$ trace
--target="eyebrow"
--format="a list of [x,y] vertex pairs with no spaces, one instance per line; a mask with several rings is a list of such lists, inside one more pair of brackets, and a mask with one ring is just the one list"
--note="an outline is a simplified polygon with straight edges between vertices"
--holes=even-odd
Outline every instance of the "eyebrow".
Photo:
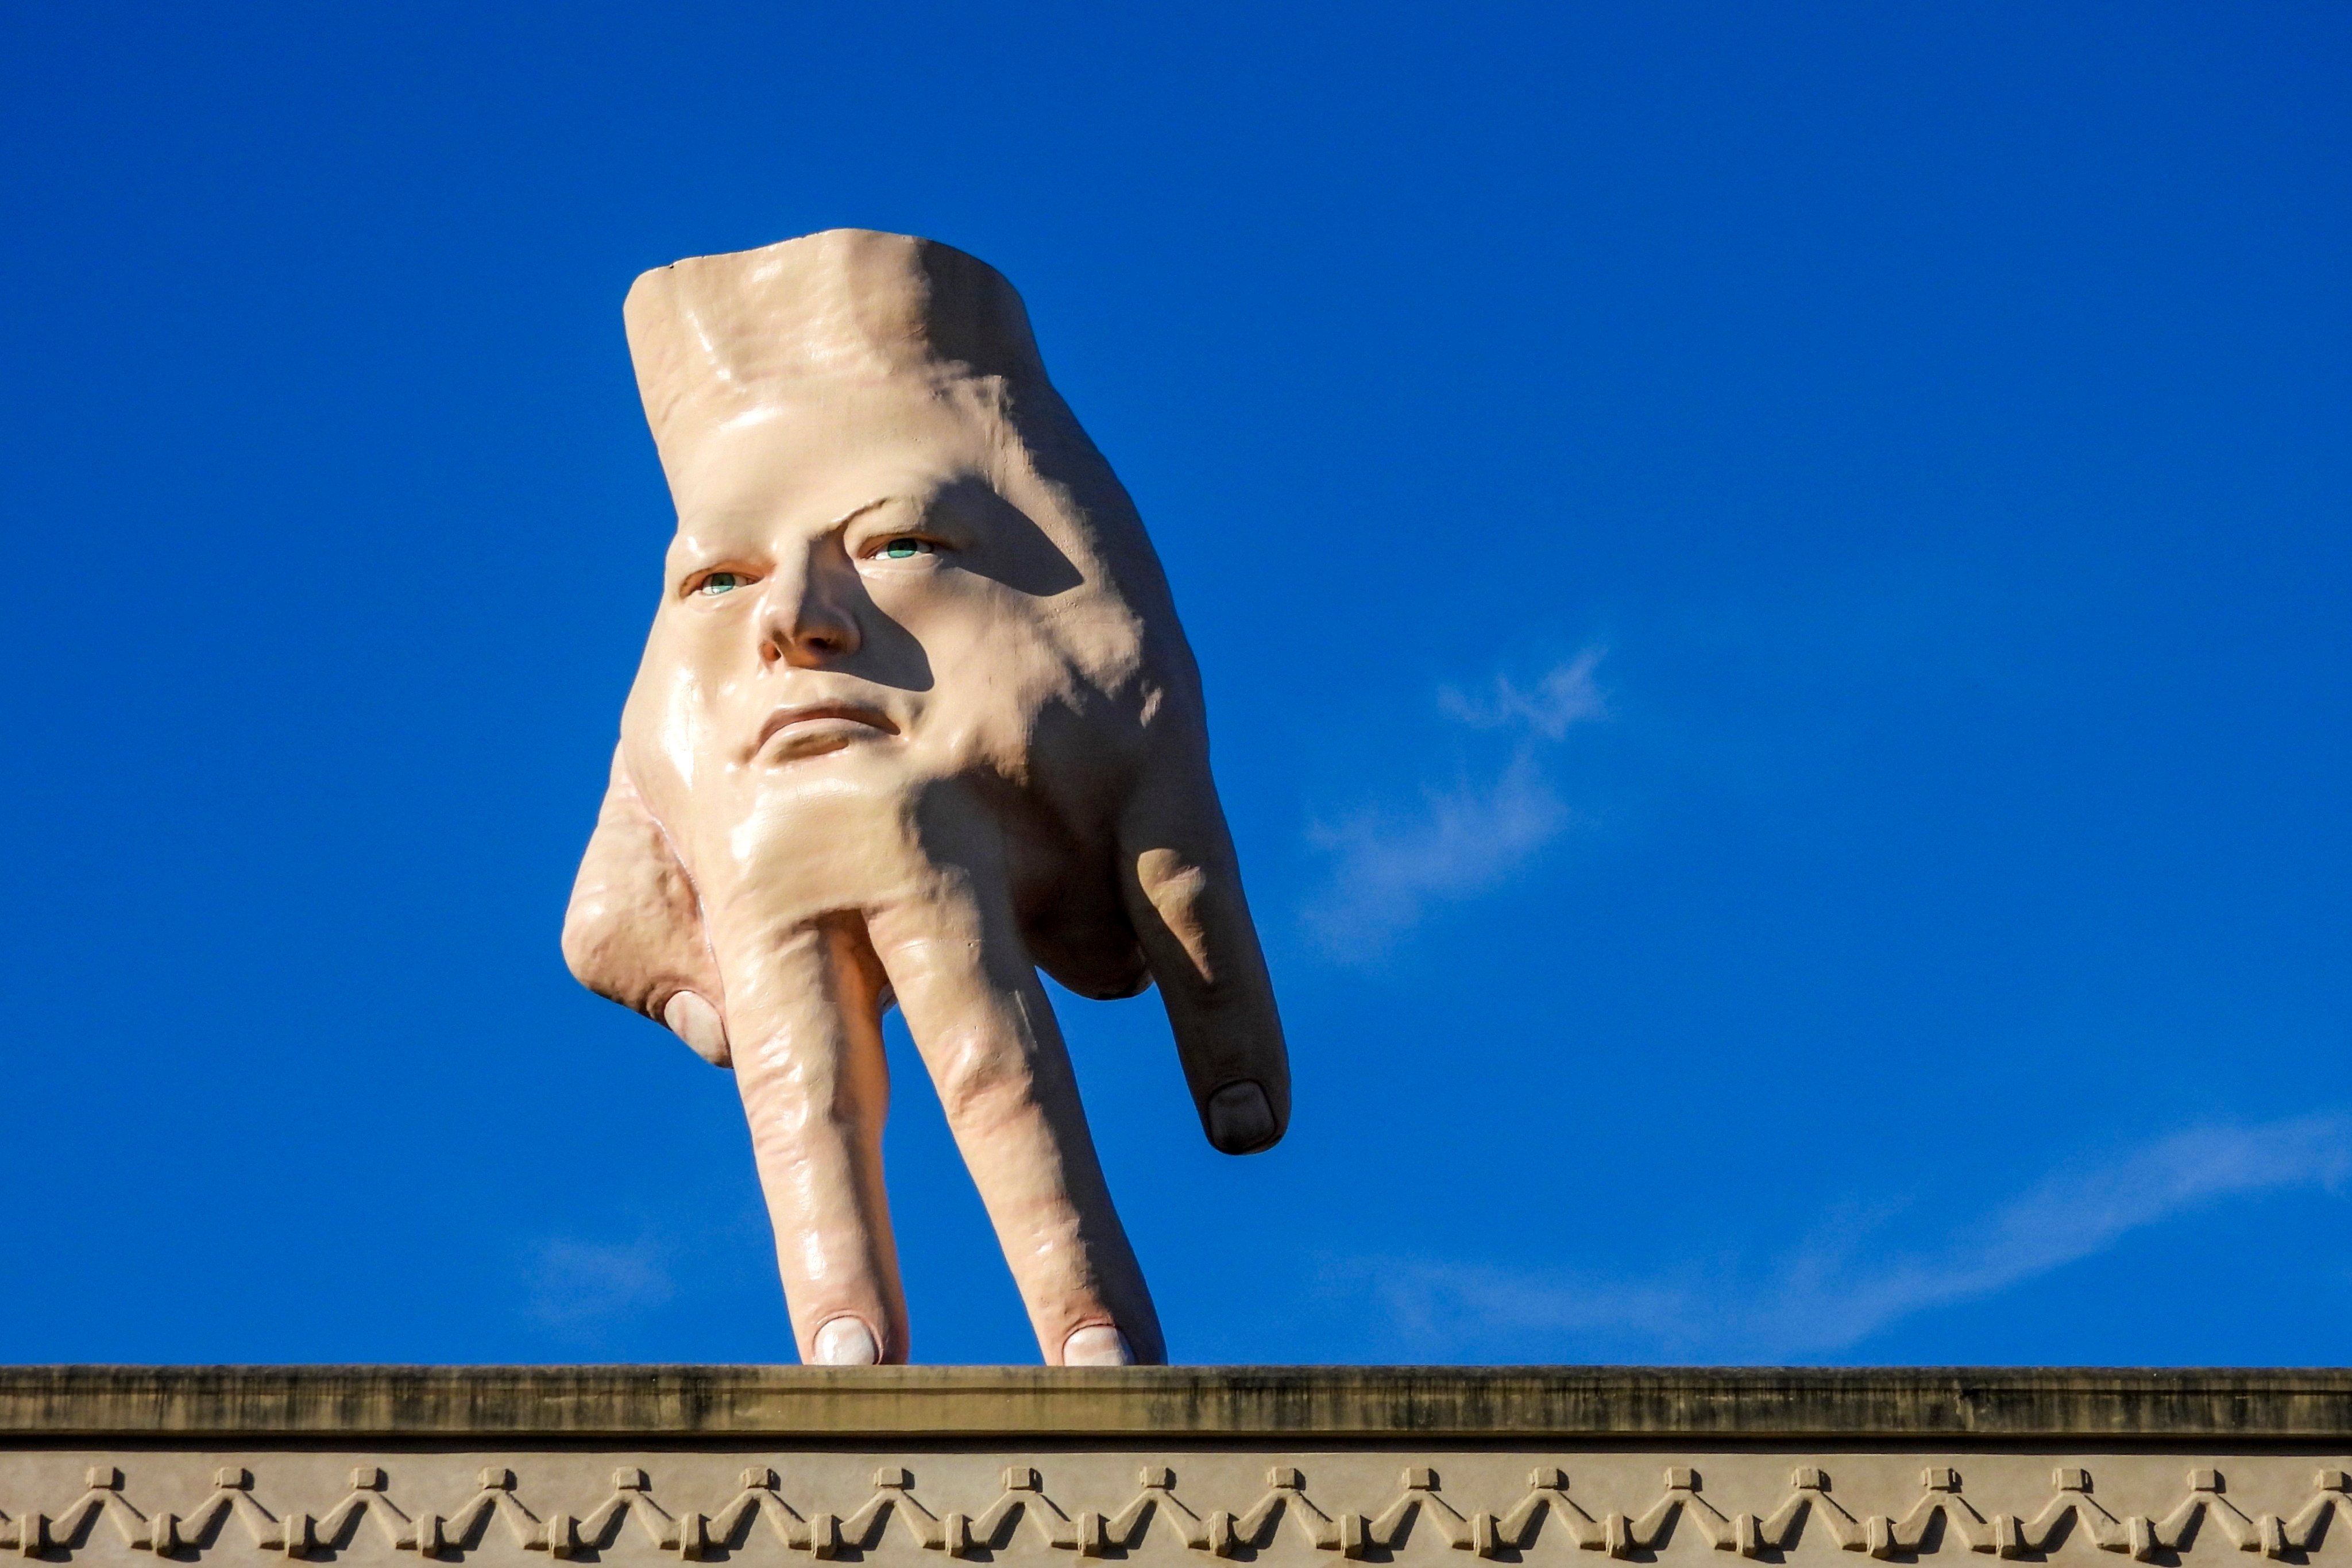
[[[901,494],[887,494],[858,504],[834,518],[824,525],[824,532],[840,531],[859,518],[886,505],[900,501],[919,507],[923,504],[914,497]],[[722,520],[748,515],[759,520],[771,515],[751,506],[738,509],[724,509],[708,515]],[[685,531],[686,518],[680,517],[680,533]]]
[[912,503],[912,498],[898,495],[886,495],[854,507],[828,523],[828,531],[844,529],[862,515],[896,501],[906,500]]

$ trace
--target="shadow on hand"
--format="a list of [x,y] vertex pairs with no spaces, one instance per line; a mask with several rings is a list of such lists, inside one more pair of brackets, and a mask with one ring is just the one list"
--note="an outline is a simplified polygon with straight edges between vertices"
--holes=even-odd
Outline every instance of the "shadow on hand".
[[932,509],[951,516],[974,542],[957,563],[958,566],[1026,595],[1045,598],[1078,586],[1085,579],[1076,565],[1027,514],[1013,505],[977,477],[959,479],[942,489],[931,499]]

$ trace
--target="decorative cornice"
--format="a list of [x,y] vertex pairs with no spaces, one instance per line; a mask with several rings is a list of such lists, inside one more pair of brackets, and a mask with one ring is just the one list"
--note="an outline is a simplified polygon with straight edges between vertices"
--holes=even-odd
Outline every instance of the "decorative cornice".
[[58,1367],[0,1368],[0,1439],[205,1437],[252,1440],[292,1438],[649,1439],[736,1437],[1149,1438],[1163,1443],[1202,1440],[1667,1439],[2030,1442],[2066,1439],[2189,1443],[2210,1438],[2305,1442],[2352,1439],[2352,1369],[1756,1369],[1300,1367],[1082,1369],[943,1367],[842,1369],[788,1367]]
[[656,1500],[646,1469],[621,1466],[606,1496],[574,1511],[537,1512],[518,1496],[516,1471],[499,1465],[479,1471],[475,1494],[450,1513],[413,1513],[390,1498],[385,1468],[369,1463],[351,1471],[348,1494],[314,1510],[275,1511],[257,1497],[254,1473],[240,1466],[217,1470],[211,1492],[184,1512],[147,1512],[126,1497],[124,1472],[109,1464],[89,1469],[83,1493],[58,1511],[0,1512],[0,1545],[28,1558],[72,1557],[105,1540],[173,1560],[237,1549],[296,1558],[337,1558],[369,1532],[391,1548],[446,1561],[499,1549],[598,1559],[624,1542],[689,1562],[745,1553],[863,1559],[893,1534],[947,1557],[994,1561],[1014,1545],[1084,1557],[1129,1556],[1157,1529],[1207,1558],[1257,1560],[1280,1544],[1309,1563],[1316,1552],[1387,1561],[1419,1531],[1481,1558],[1517,1560],[1540,1542],[1548,1563],[1588,1552],[1647,1562],[1684,1527],[1715,1550],[1777,1563],[1808,1539],[1882,1560],[1954,1552],[2041,1561],[2074,1535],[2142,1563],[2178,1564],[2186,1554],[2260,1553],[2276,1562],[2306,1563],[2347,1507],[2352,1477],[2341,1468],[2316,1471],[2310,1498],[2291,1516],[2249,1513],[2229,1499],[2221,1470],[2191,1469],[2179,1502],[2161,1516],[2115,1513],[2095,1498],[2090,1470],[2063,1464],[2050,1474],[2051,1493],[2032,1514],[1983,1511],[1964,1496],[1958,1468],[1928,1466],[1903,1511],[1857,1513],[1832,1497],[1826,1469],[1800,1465],[1769,1516],[1726,1513],[1703,1495],[1697,1469],[1671,1465],[1654,1498],[1578,1502],[1564,1468],[1537,1467],[1516,1500],[1448,1500],[1436,1468],[1411,1465],[1379,1511],[1328,1510],[1307,1496],[1302,1469],[1278,1464],[1265,1475],[1263,1495],[1202,1510],[1179,1497],[1177,1471],[1153,1463],[1136,1474],[1137,1491],[1114,1511],[1055,1501],[1038,1468],[1020,1464],[1003,1471],[1000,1496],[963,1500],[964,1510],[918,1499],[913,1470],[893,1464],[876,1472],[869,1494],[821,1510],[806,1494],[789,1501],[775,1469],[762,1464],[741,1472],[734,1497],[683,1514]]

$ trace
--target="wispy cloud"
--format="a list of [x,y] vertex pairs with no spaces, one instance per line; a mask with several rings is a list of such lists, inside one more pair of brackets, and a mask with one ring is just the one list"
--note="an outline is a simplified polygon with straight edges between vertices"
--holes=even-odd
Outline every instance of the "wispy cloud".
[[1430,790],[1414,815],[1366,811],[1336,825],[1311,825],[1309,841],[1334,859],[1327,890],[1306,910],[1308,923],[1336,954],[1344,955],[1353,947],[1382,945],[1416,922],[1432,900],[1465,898],[1496,885],[1567,823],[1570,814],[1529,756],[1520,755],[1490,782],[1464,781],[1452,790]]
[[541,1241],[533,1249],[528,1262],[530,1313],[548,1327],[572,1333],[600,1330],[668,1301],[676,1292],[664,1247],[650,1237],[624,1246],[560,1238]]
[[1338,819],[1309,824],[1309,843],[1330,860],[1329,877],[1303,911],[1305,922],[1330,954],[1346,962],[1374,958],[1437,902],[1470,898],[1502,883],[1575,819],[1549,776],[1544,752],[1577,724],[1607,717],[1607,702],[1594,678],[1602,652],[1593,647],[1523,687],[1500,675],[1482,695],[1441,688],[1438,704],[1446,714],[1475,730],[1512,731],[1517,741],[1501,764],[1481,772],[1465,768],[1451,784],[1424,785],[1413,807],[1364,807]]
[[1501,1345],[1557,1345],[1561,1338],[1677,1357],[1750,1362],[1834,1353],[1921,1310],[1983,1297],[2105,1250],[2130,1233],[2223,1200],[2301,1187],[2340,1193],[2352,1178],[2352,1115],[2334,1111],[2252,1125],[2214,1124],[2181,1131],[2109,1161],[2072,1165],[1973,1221],[1919,1240],[1894,1233],[1899,1209],[1839,1217],[1761,1273],[1720,1265],[1649,1279],[1530,1272],[1423,1259],[1367,1259],[1339,1271],[1381,1300],[1405,1338],[1464,1353]]
[[1551,669],[1530,688],[1521,688],[1505,676],[1497,675],[1487,697],[1471,696],[1451,687],[1439,690],[1440,706],[1457,720],[1482,730],[1521,726],[1547,740],[1559,741],[1573,723],[1607,717],[1607,702],[1594,678],[1603,651],[1589,647],[1572,661]]

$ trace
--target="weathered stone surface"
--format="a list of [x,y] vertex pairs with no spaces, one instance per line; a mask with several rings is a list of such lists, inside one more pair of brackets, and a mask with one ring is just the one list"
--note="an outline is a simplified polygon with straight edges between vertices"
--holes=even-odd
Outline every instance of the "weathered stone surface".
[[835,1436],[1432,1438],[1658,1436],[1878,1439],[1960,1436],[2032,1439],[2085,1436],[2352,1438],[2352,1369],[1807,1369],[1287,1367],[1072,1369],[996,1367],[60,1367],[0,1368],[0,1434],[247,1436]]
[[124,1368],[0,1369],[0,1548],[47,1562],[192,1562],[259,1555],[372,1563],[604,1560],[875,1561],[879,1565],[1108,1557],[1158,1563],[1506,1561],[1717,1561],[1717,1552],[1771,1563],[1969,1554],[2070,1561],[2352,1563],[2352,1373],[2335,1371],[1476,1369]]

